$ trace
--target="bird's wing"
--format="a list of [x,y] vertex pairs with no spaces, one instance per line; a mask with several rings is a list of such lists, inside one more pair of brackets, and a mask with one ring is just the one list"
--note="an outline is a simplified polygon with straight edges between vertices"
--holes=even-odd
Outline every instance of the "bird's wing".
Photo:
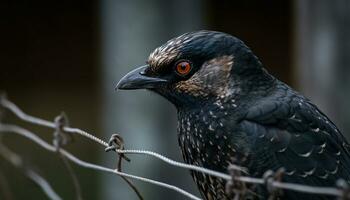
[[291,182],[301,183],[319,186],[334,186],[337,179],[342,178],[349,182],[350,178],[350,155],[349,146],[346,140],[333,123],[309,101],[300,95],[294,94],[287,97],[286,95],[267,99],[262,101],[248,109],[246,116],[240,123],[239,129],[246,134],[252,143],[252,160],[251,165],[252,173],[257,176],[261,176],[266,170],[271,169],[276,170],[283,166],[286,170],[285,179]]

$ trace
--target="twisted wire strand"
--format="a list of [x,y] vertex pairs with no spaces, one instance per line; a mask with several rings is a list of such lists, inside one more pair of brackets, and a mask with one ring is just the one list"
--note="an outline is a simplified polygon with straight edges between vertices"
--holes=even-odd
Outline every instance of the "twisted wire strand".
[[[111,173],[128,178],[137,180],[156,185],[175,191],[193,200],[201,200],[201,199],[190,193],[180,188],[173,185],[150,179],[143,177],[133,175],[122,172],[94,164],[81,160],[62,148],[61,147],[58,151],[64,156],[71,161],[79,166],[92,169]],[[0,132],[9,132],[16,133],[27,138],[28,139],[34,142],[45,149],[52,152],[56,152],[56,148],[45,141],[33,133],[25,129],[15,125],[5,124],[0,124]]]
[[[151,156],[161,160],[173,166],[196,171],[204,173],[209,175],[228,180],[232,177],[227,174],[208,169],[194,165],[186,164],[181,162],[175,161],[167,157],[162,155],[155,152],[144,150],[120,150],[116,149],[115,151],[118,153],[133,154],[141,154]],[[52,122],[35,117],[29,115],[25,113],[17,106],[9,100],[2,98],[4,99],[0,99],[0,104],[11,111],[17,116],[24,121],[32,123],[37,125],[41,125],[50,128],[55,128],[55,124]],[[87,132],[77,128],[73,128],[64,126],[63,130],[68,133],[78,134],[91,140],[105,147],[109,147],[109,144],[101,139]],[[243,172],[247,173],[246,169],[238,166],[232,165],[235,169]]]

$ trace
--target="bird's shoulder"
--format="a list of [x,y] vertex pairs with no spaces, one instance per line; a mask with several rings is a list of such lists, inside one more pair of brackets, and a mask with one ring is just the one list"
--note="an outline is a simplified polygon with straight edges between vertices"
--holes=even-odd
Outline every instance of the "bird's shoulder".
[[296,182],[303,182],[304,179],[315,185],[324,185],[326,179],[333,184],[336,179],[342,177],[348,180],[350,179],[350,156],[348,143],[336,126],[332,123],[328,117],[306,98],[293,90],[288,86],[284,84],[279,84],[274,91],[258,100],[249,107],[239,124],[240,131],[245,132],[252,142],[255,159],[255,170],[262,172],[268,169],[276,169],[280,167],[286,168],[288,174]]
[[248,107],[241,121],[249,121],[264,126],[278,128],[289,132],[293,134],[305,133],[310,131],[316,133],[323,133],[332,136],[342,141],[346,141],[345,139],[336,126],[321,110],[308,99],[294,90],[284,83],[281,82],[276,85],[275,89],[263,97],[259,98]]

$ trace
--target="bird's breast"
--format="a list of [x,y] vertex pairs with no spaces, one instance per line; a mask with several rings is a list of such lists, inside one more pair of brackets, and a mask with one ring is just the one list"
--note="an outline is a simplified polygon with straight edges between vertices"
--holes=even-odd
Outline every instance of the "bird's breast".
[[[213,110],[205,110],[203,109],[196,112],[179,112],[178,119],[178,138],[179,142],[185,162],[191,164],[226,173],[227,173],[227,168],[230,163],[236,163],[236,159],[241,155],[238,146],[235,142],[236,141],[234,129],[235,123],[225,111],[221,112],[216,112]],[[202,173],[192,171],[191,173],[193,178],[202,194],[205,199],[230,199],[225,192],[225,182],[224,180],[209,176]]]
[[179,114],[178,123],[178,137],[179,143],[184,159],[188,163],[219,170],[226,170],[227,165],[233,161],[236,153],[236,144],[234,144],[234,133],[231,129],[232,123],[229,123],[229,120],[222,115],[209,110],[210,111],[199,110],[201,111],[189,113],[184,112]]

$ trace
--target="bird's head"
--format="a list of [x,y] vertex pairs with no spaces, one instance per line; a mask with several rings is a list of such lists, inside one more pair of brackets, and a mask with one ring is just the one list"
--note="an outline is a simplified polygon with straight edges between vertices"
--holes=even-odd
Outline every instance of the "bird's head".
[[221,98],[226,98],[234,93],[241,92],[242,86],[251,84],[257,75],[264,71],[262,66],[258,59],[244,43],[238,39],[230,35],[224,33],[212,31],[198,31],[196,32],[187,33],[172,39],[154,50],[150,55],[146,64],[126,74],[119,82],[117,86],[118,89],[147,89],[155,92],[165,97],[177,106],[199,104],[205,100]]

